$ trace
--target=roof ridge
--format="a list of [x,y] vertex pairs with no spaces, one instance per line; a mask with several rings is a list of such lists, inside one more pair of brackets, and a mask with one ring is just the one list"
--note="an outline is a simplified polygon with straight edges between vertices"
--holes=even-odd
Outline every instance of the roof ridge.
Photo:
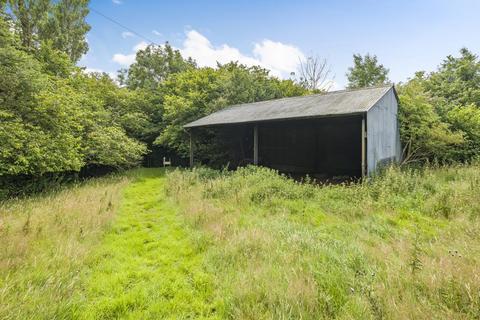
[[355,92],[359,91],[376,89],[383,88],[390,88],[394,86],[393,84],[387,84],[385,85],[380,85],[367,87],[357,88],[348,88],[340,90],[331,91],[327,92],[312,94],[297,96],[284,97],[280,98],[265,100],[249,102],[245,102],[231,105],[227,107],[217,111],[217,112],[229,110],[240,107],[247,104],[260,103],[275,101],[279,101],[297,98],[307,97],[322,96],[336,94],[351,92]]
[[367,90],[385,88],[390,88],[394,86],[393,84],[384,84],[382,85],[378,85],[366,87],[356,88],[348,88],[339,90],[331,91],[324,93],[323,94],[323,95],[327,94],[331,94],[349,92],[353,92]]

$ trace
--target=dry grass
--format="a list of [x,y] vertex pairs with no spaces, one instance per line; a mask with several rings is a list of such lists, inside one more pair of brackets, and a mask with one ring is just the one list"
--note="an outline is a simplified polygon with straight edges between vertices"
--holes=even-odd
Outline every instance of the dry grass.
[[121,191],[129,180],[125,176],[97,179],[70,187],[55,193],[40,195],[26,199],[6,201],[0,204],[0,319],[45,319],[68,318],[75,312],[76,300],[72,298],[79,286],[83,264],[92,247],[96,246],[115,214]]
[[365,183],[322,187],[296,183],[268,169],[247,168],[231,173],[199,169],[192,171],[177,171],[170,174],[168,182],[171,197],[183,208],[182,212],[189,225],[195,230],[196,245],[205,252],[205,266],[216,278],[217,295],[224,300],[221,317],[235,319],[313,319],[323,318],[356,319],[480,319],[480,166],[472,165],[415,170],[391,168],[383,175]]

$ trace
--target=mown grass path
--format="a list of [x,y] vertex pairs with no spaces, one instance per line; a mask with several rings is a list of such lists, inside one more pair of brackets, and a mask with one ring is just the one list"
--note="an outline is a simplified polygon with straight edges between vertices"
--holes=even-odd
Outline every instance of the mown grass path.
[[82,318],[91,319],[149,319],[216,318],[213,286],[211,276],[204,272],[202,266],[202,256],[193,249],[188,231],[174,207],[166,198],[164,187],[164,171],[157,169],[142,169],[135,172],[134,181],[124,190],[122,202],[116,219],[111,229],[105,237],[102,244],[89,262],[88,271],[85,277],[85,289],[79,311]]

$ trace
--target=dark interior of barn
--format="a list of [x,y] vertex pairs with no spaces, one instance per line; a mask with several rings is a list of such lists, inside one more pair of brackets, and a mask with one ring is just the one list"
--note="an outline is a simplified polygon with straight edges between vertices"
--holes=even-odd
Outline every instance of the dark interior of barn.
[[[361,116],[350,116],[348,117],[335,117],[301,120],[275,121],[258,123],[258,164],[264,166],[276,169],[284,173],[299,177],[306,175],[319,179],[327,179],[335,177],[361,177]],[[216,130],[222,138],[228,151],[230,167],[242,166],[253,162],[254,136],[254,124],[219,126]]]

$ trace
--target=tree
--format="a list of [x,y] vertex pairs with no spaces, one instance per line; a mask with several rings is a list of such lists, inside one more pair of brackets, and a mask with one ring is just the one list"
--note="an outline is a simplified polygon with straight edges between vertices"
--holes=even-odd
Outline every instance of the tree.
[[51,41],[45,41],[38,50],[35,51],[34,55],[37,60],[42,63],[42,68],[43,72],[53,76],[64,78],[68,77],[75,72],[79,70],[70,59],[66,53],[54,48]]
[[[105,103],[106,99],[98,99],[102,93],[101,80],[74,70],[65,78],[57,76],[33,55],[12,46],[0,48],[0,104],[0,139],[2,147],[0,151],[0,176],[24,175],[39,176],[49,173],[61,173],[80,170],[91,165],[123,168],[138,164],[146,150],[143,144],[130,137]],[[52,50],[50,60],[55,60],[55,51]]]
[[9,17],[4,11],[5,4],[0,3],[0,47],[6,47],[14,44],[14,37],[13,33],[9,30],[11,26],[10,20],[9,22]]
[[438,70],[430,74],[426,86],[427,90],[434,96],[443,100],[443,105],[449,109],[447,105],[455,106],[462,105],[468,105],[473,104],[480,108],[480,61],[477,56],[466,48],[460,49],[460,57],[454,57],[450,55],[443,61]]
[[463,135],[463,143],[451,146],[449,158],[450,161],[460,161],[464,162],[480,155],[479,132],[480,134],[480,62],[477,55],[465,48],[461,48],[459,57],[455,57],[450,55],[443,61],[436,71],[432,72],[422,79],[421,85],[424,91],[429,97],[429,103],[433,105],[435,112],[441,121],[449,126],[451,131]]
[[54,48],[66,53],[73,62],[77,62],[88,50],[88,44],[86,40],[86,33],[90,30],[90,26],[86,23],[85,19],[89,12],[88,6],[89,0],[60,0],[51,6],[51,11],[45,32],[41,36],[41,40],[50,40]]
[[303,87],[308,90],[321,92],[324,91],[328,91],[332,85],[332,81],[328,78],[331,72],[331,71],[326,59],[321,59],[317,56],[310,56],[304,60],[300,59],[299,68],[299,76],[298,83]]
[[133,89],[140,88],[154,90],[158,89],[159,84],[166,80],[169,75],[185,71],[196,66],[195,62],[191,59],[186,60],[183,58],[178,50],[174,50],[167,42],[164,46],[150,45],[146,48],[137,52],[135,61],[127,71],[120,70],[119,79],[121,83],[127,85],[128,88]]
[[[0,196],[22,193],[26,190],[40,190],[59,177],[93,167],[112,168],[124,168],[133,166],[139,163],[146,152],[146,146],[137,140],[136,135],[141,136],[148,128],[149,110],[145,105],[143,97],[119,88],[105,75],[85,75],[83,71],[76,67],[66,53],[55,48],[52,40],[37,41],[37,34],[32,35],[33,47],[29,48],[22,46],[18,29],[13,30],[8,16],[0,11],[0,192]],[[155,136],[152,132],[149,137],[153,141]]]
[[147,161],[156,161],[165,155],[169,150],[163,146],[153,144],[156,138],[160,135],[164,125],[163,115],[164,107],[164,96],[163,83],[171,76],[194,69],[196,65],[193,60],[183,58],[178,50],[175,50],[167,43],[161,46],[151,44],[146,48],[137,52],[136,59],[129,69],[123,69],[119,71],[117,79],[123,88],[112,95],[100,94],[108,97],[112,112],[125,129],[129,135],[145,143],[150,151]]
[[405,85],[399,86],[399,96],[400,100],[399,109],[400,136],[404,147],[404,162],[435,160],[442,162],[450,162],[454,160],[456,151],[455,150],[464,144],[464,138],[462,132],[452,130],[449,123],[442,121],[441,117],[437,114],[436,109],[432,103],[432,99],[425,89],[425,80],[422,73],[418,73],[415,78],[411,80]]
[[447,112],[447,119],[452,129],[458,132],[463,132],[465,142],[461,147],[463,148],[457,148],[456,153],[456,160],[465,162],[480,155],[480,108],[472,104],[467,106],[457,106]]
[[141,89],[131,90],[127,88],[119,88],[117,84],[105,73],[92,73],[81,79],[82,90],[86,91],[93,100],[99,101],[104,108],[110,112],[113,121],[121,126],[129,136],[150,145],[155,139],[159,133],[162,120],[162,111],[161,104],[154,100],[157,96],[146,90]]
[[8,0],[8,6],[14,19],[17,30],[20,36],[22,46],[28,49],[33,49],[38,46],[38,41],[41,34],[44,34],[48,23],[48,17],[51,7],[50,0]]
[[378,64],[378,60],[376,55],[372,55],[368,54],[363,57],[359,54],[354,54],[353,57],[354,66],[349,68],[346,75],[349,81],[348,88],[359,88],[372,86],[385,84],[389,83],[388,76],[389,70],[385,68],[382,64]]
[[82,149],[86,164],[87,165],[105,166],[113,168],[125,168],[133,166],[137,164],[141,161],[143,156],[147,151],[145,144],[140,142],[133,137],[128,136],[126,131],[116,116],[108,103],[110,94],[114,94],[118,89],[110,78],[105,74],[97,75],[99,74],[88,75],[79,72],[69,79],[65,80],[72,89],[77,95],[74,101],[83,112],[77,121],[81,125]]
[[0,130],[0,139],[2,146],[0,150],[0,175],[33,174],[39,175],[49,172],[77,171],[84,165],[80,135],[81,131],[77,123],[80,118],[79,109],[70,103],[73,93],[64,86],[58,86],[55,80],[42,73],[41,64],[26,53],[12,47],[0,48],[0,59],[2,63],[0,69]]
[[88,7],[88,0],[62,0],[58,1],[44,0],[8,0],[8,7],[24,48],[31,50],[35,50],[39,48],[42,42],[49,41],[53,48],[66,53],[73,62],[77,62],[88,49],[88,45],[85,37],[90,28],[85,19],[89,12]]

